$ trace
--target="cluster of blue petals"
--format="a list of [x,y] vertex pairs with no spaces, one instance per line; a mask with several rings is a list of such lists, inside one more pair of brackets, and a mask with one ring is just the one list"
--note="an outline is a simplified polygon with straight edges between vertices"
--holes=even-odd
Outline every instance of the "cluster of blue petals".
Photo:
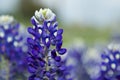
[[66,67],[63,60],[62,62],[62,60],[61,56],[65,54],[66,53],[66,49],[62,47],[63,40],[62,39],[63,29],[58,29],[58,24],[56,20],[56,16],[51,20],[43,19],[45,20],[41,21],[37,20],[35,16],[34,15],[31,19],[31,23],[33,24],[33,27],[29,27],[28,30],[29,33],[33,35],[31,37],[27,39],[28,45],[28,59],[27,57],[28,65],[28,70],[31,74],[29,78],[29,80],[68,80],[68,72],[66,71]]
[[120,48],[116,49],[112,48],[112,49],[107,48],[109,49],[106,49],[103,53],[101,57],[102,57],[101,68],[101,74],[99,78],[96,80],[120,80]]
[[20,27],[19,23],[18,23],[15,21],[5,24],[0,24],[0,56],[1,54],[0,58],[2,55],[9,63],[9,67],[10,69],[9,74],[10,72],[9,79],[10,80],[17,80],[12,78],[15,78],[15,75],[23,75],[25,78],[25,75],[23,74],[26,70],[27,67],[25,57],[26,57],[26,53],[23,49],[23,46],[27,46],[26,45],[27,44],[23,43],[24,45],[20,45],[21,41],[22,43],[23,38],[24,37],[20,36],[19,31],[19,27]]

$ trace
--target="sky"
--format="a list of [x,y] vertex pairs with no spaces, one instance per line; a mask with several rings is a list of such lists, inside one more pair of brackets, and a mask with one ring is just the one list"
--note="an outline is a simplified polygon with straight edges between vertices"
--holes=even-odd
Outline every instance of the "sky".
[[[120,23],[120,0],[32,0],[37,3],[36,4],[40,5],[41,3],[45,5],[45,6],[50,8],[51,9],[56,10],[57,14],[59,15],[58,18],[65,23],[69,24],[74,22],[79,23],[90,24],[103,25],[113,23],[113,24],[116,23]],[[13,12],[17,10],[17,7],[15,6],[19,6],[18,4],[20,0],[0,0],[0,13],[9,12]]]
[[112,23],[117,23],[120,19],[120,0],[41,0],[40,3],[42,3],[48,6],[49,7],[54,8],[58,11],[58,15],[59,14],[61,19],[67,23],[76,22],[81,23],[102,25]]
[[0,0],[0,13],[2,13],[15,12],[18,8],[19,4],[18,4],[20,0]]

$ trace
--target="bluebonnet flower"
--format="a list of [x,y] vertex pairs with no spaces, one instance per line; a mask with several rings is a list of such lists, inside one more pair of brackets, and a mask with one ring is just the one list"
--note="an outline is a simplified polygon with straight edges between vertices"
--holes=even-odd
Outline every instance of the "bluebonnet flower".
[[22,43],[23,37],[19,35],[19,28],[20,26],[18,22],[11,16],[6,15],[2,15],[0,18],[0,55],[4,56],[7,61],[8,61],[10,70],[9,72],[10,74],[9,78],[11,78],[8,80],[14,80],[13,77],[13,76],[17,74],[17,73],[22,75],[23,74],[22,72],[26,70],[24,69],[28,66],[26,65],[24,59],[25,61],[25,51],[23,51],[22,47],[26,45],[27,44],[21,45],[19,44]]
[[113,43],[109,45],[107,49],[103,52],[101,58],[102,56],[101,69],[101,76],[96,80],[120,80],[120,44]]
[[[11,53],[14,51],[15,51],[14,48],[14,46],[17,46],[19,41],[21,40],[21,38],[17,39],[18,32],[19,24],[14,21],[16,20],[12,19],[14,18],[10,16],[6,16],[4,15],[0,17],[0,53],[6,55],[6,57],[9,57],[9,55],[13,56],[15,55]],[[9,49],[8,47],[9,45]]]
[[27,57],[29,67],[28,69],[31,74],[29,78],[29,80],[68,80],[69,76],[66,75],[69,73],[66,73],[66,66],[64,65],[64,61],[62,61],[61,55],[64,55],[66,53],[66,49],[62,47],[63,40],[62,39],[63,29],[58,29],[58,24],[56,20],[56,15],[49,9],[40,9],[39,11],[35,11],[35,15],[31,18],[31,22],[33,25],[33,27],[29,27],[28,30],[29,33],[32,34],[32,37],[27,39],[28,45],[28,55],[29,53],[28,59]]

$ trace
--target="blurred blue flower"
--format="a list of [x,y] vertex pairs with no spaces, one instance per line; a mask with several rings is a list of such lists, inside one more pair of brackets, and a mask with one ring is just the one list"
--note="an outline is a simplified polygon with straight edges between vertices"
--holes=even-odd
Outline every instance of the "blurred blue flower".
[[89,48],[85,51],[87,52],[83,54],[82,61],[85,68],[91,79],[92,80],[96,79],[96,77],[97,79],[100,74],[100,70],[101,56],[101,51],[95,47],[91,48]]
[[113,43],[109,45],[107,49],[103,52],[101,58],[102,56],[101,69],[101,76],[97,79],[100,80],[120,80],[120,44]]
[[[9,74],[10,72],[9,77],[9,79],[12,80],[17,80],[12,78],[16,77],[14,75],[20,74],[22,75],[26,75],[22,73],[25,73],[27,65],[26,64],[25,60],[26,54],[25,54],[27,50],[25,51],[23,50],[23,46],[26,46],[26,44],[23,40],[23,36],[24,38],[23,34],[22,37],[19,33],[19,29],[20,25],[19,24],[12,16],[7,15],[4,15],[0,16],[0,55],[4,56],[7,61],[9,62],[9,67],[10,69]],[[22,46],[21,44],[22,42]]]
[[68,65],[69,69],[70,67],[69,71],[71,72],[71,76],[76,80],[90,80],[90,77],[85,68],[82,61],[82,58],[86,51],[87,50],[85,46],[74,46],[73,48],[72,46],[68,52],[68,55],[66,56]]

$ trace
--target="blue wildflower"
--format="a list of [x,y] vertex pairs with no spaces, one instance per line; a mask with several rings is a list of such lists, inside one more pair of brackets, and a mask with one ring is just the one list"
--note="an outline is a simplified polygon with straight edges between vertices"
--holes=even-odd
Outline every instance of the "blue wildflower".
[[102,57],[101,70],[101,76],[97,79],[100,80],[120,80],[120,45],[118,44],[113,43],[114,44],[110,44],[108,47],[103,53],[101,57]]
[[68,73],[65,73],[66,68],[63,61],[62,60],[61,55],[65,54],[66,53],[66,49],[62,47],[63,40],[62,39],[63,29],[58,29],[58,24],[56,20],[56,15],[49,9],[40,9],[39,11],[35,11],[35,15],[31,18],[31,22],[33,25],[33,27],[29,27],[28,30],[29,33],[32,34],[32,37],[27,39],[28,45],[28,55],[29,53],[28,59],[27,57],[29,67],[28,69],[31,74],[31,77],[30,75],[29,80],[67,80],[67,76],[64,76]]
[[6,15],[2,15],[1,17],[0,15],[0,55],[4,56],[4,57],[8,62],[10,66],[9,65],[10,71],[9,80],[14,80],[13,77],[13,75],[20,74],[22,75],[24,71],[25,73],[25,69],[27,66],[25,63],[25,58],[26,54],[25,53],[27,52],[23,51],[23,48],[22,47],[26,45],[24,42],[22,46],[21,44],[23,41],[23,36],[20,36],[19,33],[19,28],[20,26],[18,22],[11,16]]
[[[13,47],[16,46],[17,46],[18,42],[23,38],[19,37],[21,38],[17,38],[19,28],[18,30],[19,26],[19,24],[15,22],[16,21],[12,18],[14,17],[8,16],[1,16],[0,19],[1,23],[0,21],[0,53],[4,54],[5,52],[6,54],[5,53],[6,57],[10,56],[8,55],[14,56],[14,54],[12,54],[13,50],[14,52],[16,48]],[[8,47],[9,45],[9,49]]]

